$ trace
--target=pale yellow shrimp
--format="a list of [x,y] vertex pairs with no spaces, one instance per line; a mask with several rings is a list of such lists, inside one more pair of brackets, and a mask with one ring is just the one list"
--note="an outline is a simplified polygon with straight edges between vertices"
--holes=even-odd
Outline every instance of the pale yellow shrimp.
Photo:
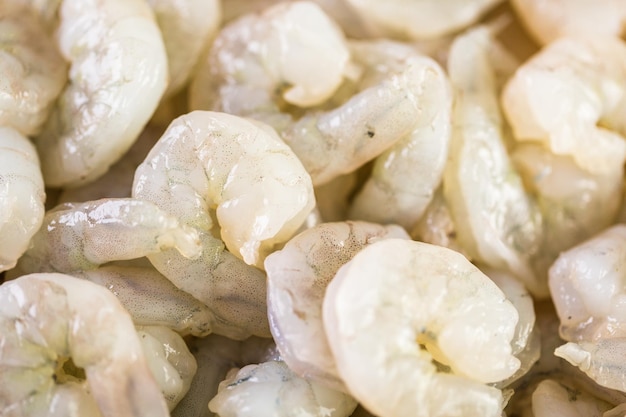
[[187,1],[165,0],[147,0],[153,10],[162,34],[168,61],[169,83],[164,96],[170,96],[181,90],[187,83],[191,77],[196,66],[218,30],[221,20],[221,4],[219,0],[195,0]]
[[47,212],[43,221],[44,226],[33,236],[29,249],[20,260],[19,267],[23,272],[60,272],[67,273],[91,269],[110,261],[133,259],[174,247],[188,257],[199,257],[201,250],[199,236],[195,229],[181,224],[176,218],[166,213],[151,202],[129,198],[127,199],[105,199],[81,203],[66,203]]
[[26,275],[0,285],[0,408],[2,415],[15,416],[61,415],[75,417],[95,414],[107,417],[168,416],[168,410],[164,398],[147,365],[140,342],[130,317],[110,291],[87,281],[61,274],[52,273]]
[[452,129],[452,93],[449,81],[444,71],[436,62],[418,54],[415,49],[403,44],[386,41],[352,43],[353,59],[379,72],[372,78],[381,78],[390,72],[397,72],[414,62],[425,67],[418,104],[421,110],[415,121],[414,129],[375,159],[370,177],[355,196],[348,217],[385,224],[398,224],[410,230],[425,211],[443,177],[444,166],[447,160],[449,143]]
[[365,247],[340,269],[327,288],[323,305],[324,328],[340,375],[351,393],[370,411],[381,417],[414,416],[500,416],[504,405],[501,391],[485,384],[503,380],[511,376],[521,364],[512,354],[511,344],[518,319],[518,312],[492,281],[460,254],[445,248],[409,240],[385,239]]
[[515,138],[519,141],[531,141],[543,144],[555,154],[572,156],[579,166],[593,174],[604,175],[621,169],[626,159],[626,142],[623,136],[626,132],[626,124],[623,115],[626,104],[626,44],[620,39],[607,36],[586,36],[561,38],[549,44],[521,66],[507,84],[502,95],[503,108],[512,127]]
[[144,326],[136,329],[150,370],[161,390],[168,405],[169,410],[172,411],[189,390],[192,380],[197,370],[197,363],[181,336],[169,328],[161,326]]
[[363,20],[382,30],[384,34],[402,38],[418,39],[435,38],[457,31],[475,22],[490,9],[503,0],[396,0],[383,2],[374,0],[347,0],[360,13]]
[[350,396],[342,392],[332,390],[320,384],[298,376],[283,361],[273,360],[259,364],[247,365],[240,369],[236,368],[230,371],[225,380],[220,383],[218,393],[209,403],[209,409],[222,417],[285,417],[296,416],[319,417],[349,417],[354,410],[357,404]]
[[128,150],[137,137],[157,106],[167,84],[167,59],[161,35],[149,6],[142,0],[63,0],[59,8],[59,24],[56,35],[61,53],[70,62],[69,81],[42,131],[35,141],[40,155],[46,184],[53,187],[74,186],[91,181],[101,175]]
[[324,223],[303,232],[293,238],[280,250],[268,256],[265,263],[268,289],[268,313],[272,334],[281,353],[281,357],[296,374],[321,383],[334,389],[346,391],[345,386],[339,377],[324,331],[322,319],[322,303],[326,287],[340,267],[347,262],[359,251],[366,246],[379,240],[392,237],[409,239],[408,235],[401,227],[393,225],[386,226],[360,221]]
[[525,190],[520,177],[509,158],[504,141],[503,127],[498,102],[497,89],[491,51],[497,45],[486,27],[480,27],[469,31],[455,40],[450,52],[448,68],[455,94],[454,127],[451,143],[450,158],[444,174],[444,194],[455,225],[458,242],[470,254],[471,258],[497,269],[506,269],[516,275],[535,296],[548,297],[547,281],[532,270],[531,257],[539,250],[542,234],[542,218],[536,203]]
[[39,165],[39,160],[35,149],[28,139],[13,129],[0,126],[0,272],[13,268],[16,264],[19,257],[27,250],[30,241],[42,224],[44,216],[44,202],[46,197],[44,189],[44,184]]
[[566,36],[608,35],[618,37],[624,35],[626,31],[626,3],[620,0],[512,0],[511,2],[526,28],[535,39],[542,44],[547,44],[561,37]]
[[539,383],[532,395],[532,413],[534,417],[551,417],[557,415],[563,417],[579,417],[583,416],[592,417],[605,417],[623,415],[607,413],[615,407],[613,405],[600,400],[577,388],[568,386],[558,381],[547,379]]
[[11,2],[3,2],[0,6],[0,71],[0,126],[12,127],[26,136],[39,133],[57,97],[61,92],[66,82],[67,65],[56,47],[55,43],[41,26],[38,18],[30,9]]

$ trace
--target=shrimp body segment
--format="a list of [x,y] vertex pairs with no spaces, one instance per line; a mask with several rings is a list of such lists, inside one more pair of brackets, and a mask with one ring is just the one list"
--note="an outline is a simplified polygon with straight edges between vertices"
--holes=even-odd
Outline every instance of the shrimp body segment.
[[56,273],[43,273],[23,276],[0,285],[0,344],[0,407],[3,415],[18,416],[51,415],[59,406],[73,411],[71,416],[93,415],[95,405],[103,417],[168,416],[168,411],[164,398],[147,365],[140,342],[130,317],[110,291],[88,281]]
[[511,343],[518,318],[516,309],[492,281],[460,254],[445,248],[411,240],[385,239],[367,246],[340,269],[327,288],[323,306],[323,320],[329,343],[340,375],[355,398],[371,412],[381,417],[416,416],[501,416],[504,400],[501,391],[484,384],[500,381],[512,375],[520,366],[519,360],[512,355]]
[[94,180],[101,175],[129,149],[154,111],[167,85],[167,58],[161,35],[148,4],[142,0],[64,0],[59,9],[60,22],[57,32],[57,40],[63,56],[70,62],[69,81],[40,135],[35,140],[42,159],[42,168],[47,185],[53,187],[74,186]]
[[39,163],[39,159],[35,148],[26,137],[9,127],[0,127],[0,271],[11,269],[16,265],[17,261],[27,249],[32,238],[43,223],[45,194],[44,185]]

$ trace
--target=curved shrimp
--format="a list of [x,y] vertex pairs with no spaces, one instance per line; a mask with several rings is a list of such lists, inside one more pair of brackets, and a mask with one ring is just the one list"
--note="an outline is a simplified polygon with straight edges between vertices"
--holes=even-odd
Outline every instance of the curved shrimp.
[[18,3],[4,2],[0,6],[0,14],[3,18],[0,22],[0,72],[3,76],[0,80],[0,126],[12,127],[24,135],[31,135],[39,133],[53,105],[54,101],[61,92],[65,84],[67,66],[53,41],[41,27],[35,14],[28,7],[19,7]]
[[110,261],[134,259],[173,247],[187,257],[199,257],[201,250],[199,236],[195,229],[181,224],[176,218],[168,214],[150,202],[130,198],[128,199],[106,199],[81,203],[69,203],[63,204],[47,212],[43,221],[44,226],[33,237],[29,248],[20,260],[19,267],[23,272],[69,272],[92,269]]
[[268,314],[271,330],[282,358],[296,374],[321,383],[337,390],[347,391],[338,375],[334,361],[326,340],[322,319],[322,303],[326,288],[339,268],[348,261],[360,250],[369,244],[390,237],[410,239],[401,227],[393,225],[386,226],[358,221],[324,223],[303,232],[293,238],[280,250],[272,254],[266,258]]
[[0,272],[13,268],[22,254],[26,251],[32,238],[43,223],[45,194],[44,183],[39,165],[39,160],[35,149],[28,139],[10,127],[0,127],[0,172]]
[[59,10],[60,21],[57,33],[58,44],[63,55],[70,63],[69,81],[40,135],[35,140],[41,159],[46,186],[54,187],[76,186],[93,180],[103,173],[129,149],[156,108],[167,84],[167,58],[160,31],[146,2],[142,0],[63,0]]
[[[433,61],[420,63],[429,68],[425,73],[422,83],[422,90],[419,94],[421,111],[413,130],[377,157],[374,163],[371,176],[355,196],[349,214],[350,218],[388,224],[398,224],[410,230],[425,211],[443,177],[444,167],[447,161],[449,144],[452,128],[452,93],[450,84],[444,70]],[[414,48],[402,44],[385,41],[352,43],[353,59],[358,62],[367,62],[367,66],[382,71],[374,78],[381,78],[390,71],[399,71],[413,61],[419,62],[427,59],[417,54]]]
[[170,411],[176,406],[189,390],[193,378],[197,370],[197,363],[181,336],[169,328],[160,326],[137,327],[137,331],[149,369],[160,387]]
[[626,104],[626,44],[619,39],[611,37],[590,36],[583,38],[562,38],[548,45],[521,66],[509,80],[502,94],[502,105],[517,140],[539,142],[558,155],[571,155],[580,167],[593,174],[604,175],[621,169],[626,159],[626,142],[623,136],[626,132],[626,123],[622,117]]
[[240,369],[235,368],[229,372],[225,380],[220,383],[217,395],[209,403],[209,409],[222,417],[286,417],[296,415],[316,417],[347,417],[351,415],[357,404],[350,396],[342,392],[335,391],[315,382],[299,377],[283,361],[273,360],[257,364],[244,366]]
[[444,194],[454,221],[459,243],[472,258],[497,269],[506,269],[519,277],[533,294],[540,297],[548,297],[547,282],[532,270],[531,257],[539,250],[542,234],[542,218],[535,201],[526,193],[520,177],[514,169],[505,146],[499,107],[491,50],[497,47],[487,28],[481,27],[470,31],[456,39],[451,48],[448,65],[451,81],[455,91],[454,124],[449,160],[444,173]]
[[568,36],[608,35],[618,37],[626,33],[626,4],[620,0],[512,0],[512,4],[524,25],[533,37],[541,44],[547,44],[561,37]]
[[502,381],[511,376],[521,364],[512,354],[511,344],[518,319],[518,312],[493,282],[460,254],[445,248],[409,240],[385,239],[365,247],[340,269],[327,288],[323,304],[324,327],[339,373],[350,391],[368,410],[381,417],[409,415],[425,416],[458,415],[500,416],[504,405],[501,391],[484,383]]
[[161,30],[167,55],[169,79],[169,83],[164,95],[166,97],[174,95],[182,89],[190,79],[195,68],[204,52],[217,32],[221,21],[221,4],[219,0],[196,0],[183,2],[172,0],[147,0],[154,13],[156,20]]
[[491,8],[503,0],[398,0],[383,2],[372,0],[347,0],[359,12],[363,20],[382,30],[385,34],[400,38],[420,39],[435,38],[451,33],[470,25],[476,21]]
[[131,319],[112,293],[104,288],[84,280],[57,273],[26,275],[0,285],[0,409],[7,415],[31,416],[66,411],[69,416],[93,415],[94,408],[104,417],[168,416],[167,405],[147,365],[141,345]]

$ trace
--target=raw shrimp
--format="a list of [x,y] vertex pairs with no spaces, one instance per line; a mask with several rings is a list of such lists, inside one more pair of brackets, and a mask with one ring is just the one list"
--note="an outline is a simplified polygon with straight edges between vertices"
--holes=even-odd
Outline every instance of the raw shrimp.
[[18,259],[27,249],[30,241],[42,224],[44,216],[44,202],[46,198],[43,179],[39,166],[39,160],[35,149],[28,139],[10,127],[0,127],[0,271],[5,271],[14,267]]
[[176,93],[187,84],[197,63],[217,32],[221,21],[221,5],[219,0],[194,0],[188,1],[166,0],[147,0],[153,10],[162,34],[168,60],[169,84],[165,93],[166,97]]
[[622,135],[626,134],[626,124],[623,115],[626,104],[626,44],[619,39],[611,37],[590,36],[583,38],[562,38],[548,45],[521,66],[507,84],[502,95],[503,108],[512,127],[515,138],[519,141],[530,141],[542,143],[555,154],[572,156],[579,166],[593,174],[604,175],[621,169],[626,159],[626,142]]
[[57,273],[26,275],[0,285],[0,400],[0,408],[5,416],[70,416],[101,415],[105,417],[168,416],[167,405],[147,365],[140,342],[130,317],[110,291],[84,280]]
[[340,375],[352,394],[371,412],[381,417],[418,416],[500,416],[504,405],[502,391],[484,384],[503,380],[511,376],[521,364],[512,354],[511,345],[518,317],[516,309],[492,281],[460,254],[449,249],[411,240],[385,239],[365,247],[340,269],[327,288],[323,304],[323,319],[328,341]]
[[208,233],[213,225],[210,212],[214,210],[221,229],[221,237],[230,251],[250,265],[262,265],[264,258],[277,245],[287,240],[300,226],[314,207],[315,201],[310,177],[298,159],[270,127],[261,123],[222,113],[196,111],[175,119],[136,171],[133,189],[133,197],[153,202],[186,224]]
[[102,174],[127,151],[137,137],[157,106],[167,84],[167,59],[161,35],[149,6],[142,0],[63,0],[59,10],[60,22],[56,35],[61,53],[70,62],[69,81],[40,135],[35,140],[42,162],[42,168],[46,184],[51,187],[76,186],[93,180]]
[[514,169],[505,146],[497,93],[491,50],[498,47],[487,28],[481,27],[469,31],[456,39],[451,48],[448,64],[451,81],[455,91],[454,122],[449,161],[444,172],[444,196],[455,224],[458,242],[473,260],[479,261],[497,269],[506,269],[516,275],[535,296],[548,297],[547,281],[536,275],[531,267],[530,258],[539,250],[542,234],[542,219],[536,202],[526,193],[520,177]]
[[39,132],[55,100],[65,86],[67,66],[52,40],[40,26],[38,18],[28,8],[19,6],[15,3],[5,1],[0,4],[0,66],[0,92],[2,99],[0,103],[0,126],[12,127],[25,135],[32,135]]
[[343,34],[333,21],[314,3],[306,1],[278,4],[258,14],[245,15],[222,29],[213,43],[210,53],[198,70],[198,74],[190,90],[190,108],[219,110],[238,115],[251,116],[258,112],[279,111],[275,102],[279,97],[289,103],[301,106],[309,106],[321,103],[332,95],[339,86],[349,66],[349,50]]
[[209,409],[222,417],[289,417],[294,415],[316,417],[348,417],[354,410],[357,404],[348,394],[332,390],[318,383],[299,377],[282,361],[274,360],[257,364],[245,366],[240,369],[231,370],[224,381],[220,383],[217,395],[209,403]]
[[170,411],[176,406],[189,390],[192,380],[197,370],[197,363],[181,336],[169,328],[160,326],[137,327],[137,332],[139,336],[147,363],[164,396]]
[[19,267],[24,273],[37,272],[60,272],[67,273],[95,268],[109,261],[133,259],[173,247],[187,257],[199,257],[201,250],[199,236],[195,229],[181,224],[176,218],[168,214],[151,202],[129,198],[127,199],[106,199],[81,203],[69,203],[63,204],[47,212],[43,221],[44,226],[33,237],[29,248],[19,262]]
[[512,0],[512,4],[525,26],[533,37],[542,44],[547,44],[560,37],[567,36],[607,35],[619,37],[625,33],[626,27],[626,4],[621,0]]
[[129,313],[136,325],[145,326],[165,326],[183,335],[189,334],[200,337],[204,337],[212,331],[213,323],[213,317],[209,308],[189,294],[179,289],[150,265],[146,266],[125,266],[110,264],[91,270],[71,273],[73,275],[85,279],[105,287],[114,293],[124,307]]
[[563,417],[599,417],[620,416],[624,414],[609,414],[608,411],[614,408],[613,405],[597,399],[585,392],[550,379],[547,379],[539,383],[532,395],[532,412],[534,417],[551,417],[557,415]]
[[401,225],[409,231],[422,215],[433,196],[435,190],[441,181],[448,154],[448,148],[452,127],[452,94],[450,84],[444,70],[434,61],[428,62],[426,58],[418,55],[414,49],[403,44],[386,41],[364,42],[352,42],[353,59],[360,63],[365,62],[368,68],[374,68],[381,73],[377,74],[373,78],[383,78],[387,73],[400,71],[413,61],[428,68],[425,72],[422,89],[418,94],[420,111],[413,130],[376,158],[371,176],[354,198],[348,218],[358,219],[386,224],[392,223]]
[[392,237],[409,239],[408,235],[401,227],[393,225],[383,226],[373,223],[347,221],[349,222],[324,223],[303,232],[291,239],[282,249],[268,256],[265,263],[268,292],[268,313],[272,334],[281,353],[281,357],[296,374],[321,383],[333,389],[347,391],[337,373],[336,367],[325,336],[322,320],[322,303],[326,287],[340,267],[352,258],[359,250],[378,240]]
[[503,0],[397,0],[381,2],[374,0],[347,0],[361,15],[362,19],[380,29],[386,34],[394,37],[415,39],[434,38],[454,32],[475,22],[490,9]]

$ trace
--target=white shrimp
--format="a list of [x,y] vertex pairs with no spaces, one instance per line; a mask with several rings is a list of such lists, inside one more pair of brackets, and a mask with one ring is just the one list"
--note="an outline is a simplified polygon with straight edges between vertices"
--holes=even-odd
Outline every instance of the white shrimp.
[[626,142],[622,135],[626,134],[626,124],[623,115],[626,104],[626,44],[619,39],[611,37],[588,36],[575,38],[562,38],[548,45],[521,66],[507,84],[502,95],[502,104],[517,141],[532,141],[542,143],[554,153],[560,155],[571,155],[579,166],[593,174],[604,175],[621,169],[626,159]]
[[1,415],[20,416],[48,415],[77,417],[94,414],[94,407],[105,417],[168,416],[167,405],[146,363],[140,342],[130,317],[110,291],[84,280],[57,273],[26,275],[0,285],[0,400]]
[[452,45],[448,62],[450,78],[455,91],[454,122],[449,161],[444,172],[444,194],[455,225],[458,242],[471,257],[494,268],[508,270],[517,276],[536,297],[548,297],[547,282],[535,273],[531,267],[530,259],[538,250],[541,242],[542,220],[538,207],[525,190],[520,177],[515,171],[508,155],[503,138],[503,130],[497,96],[497,90],[491,50],[498,47],[487,28],[481,26],[458,37]]
[[43,221],[44,226],[34,235],[29,248],[19,261],[19,268],[24,272],[57,272],[70,273],[74,271],[93,269],[107,262],[137,258],[173,247],[187,257],[198,257],[201,251],[199,235],[195,229],[181,224],[176,218],[168,214],[151,202],[129,198],[127,199],[106,199],[81,203],[66,203],[47,212]]
[[581,390],[564,384],[551,379],[547,379],[539,383],[532,395],[532,412],[534,417],[551,417],[557,415],[563,417],[608,417],[612,415],[616,417],[624,414],[607,414],[608,411],[614,408],[613,405],[600,400]]
[[13,127],[25,136],[39,133],[57,97],[61,93],[66,81],[67,65],[58,51],[54,42],[40,26],[38,18],[28,8],[18,6],[18,3],[2,2],[0,6],[0,69],[0,93],[2,98],[0,102],[0,126]]
[[322,304],[326,287],[340,267],[348,261],[360,250],[367,245],[382,239],[393,237],[409,239],[408,235],[401,227],[393,225],[383,226],[373,223],[347,221],[349,222],[324,223],[303,232],[291,239],[282,249],[268,256],[265,263],[267,275],[268,313],[271,330],[282,358],[296,374],[321,383],[334,389],[347,391],[338,375],[334,361],[326,340],[322,319]]
[[28,139],[10,127],[0,127],[0,272],[13,268],[16,264],[18,259],[27,249],[30,241],[42,224],[44,216],[44,202],[46,197],[44,189],[44,183],[39,166],[39,160],[35,149]]
[[484,383],[502,381],[511,376],[521,364],[512,354],[511,345],[518,319],[518,312],[493,282],[460,254],[449,249],[411,240],[385,239],[367,246],[340,269],[327,288],[323,304],[323,319],[328,341],[340,375],[352,394],[370,411],[381,417],[416,416],[500,416],[504,405],[501,391]]
[[253,365],[247,365],[240,369],[236,368],[230,371],[225,380],[220,383],[218,393],[209,403],[209,409],[222,417],[285,417],[296,416],[319,417],[349,417],[354,410],[357,404],[350,396],[339,391],[335,391],[315,382],[299,377],[282,361],[274,360]]
[[42,157],[42,168],[46,184],[51,187],[74,186],[91,181],[101,175],[128,150],[157,106],[167,84],[167,59],[161,35],[152,13],[146,2],[141,0],[63,0],[59,10],[60,21],[57,33],[58,44],[63,55],[71,64],[68,83],[41,134],[35,140],[39,153]]
[[512,0],[512,4],[525,26],[533,37],[542,44],[547,44],[560,37],[567,36],[608,35],[618,37],[626,33],[626,4],[621,0]]
[[169,83],[165,93],[166,97],[173,95],[186,85],[202,55],[217,32],[221,21],[221,4],[219,0],[193,0],[189,1],[163,0],[147,0],[155,14],[156,20],[161,30],[168,60]]
[[394,37],[416,39],[435,38],[454,32],[475,22],[490,9],[503,0],[396,0],[383,2],[374,0],[347,0],[361,15],[362,19],[380,29],[386,34]]
[[218,110],[249,117],[257,112],[270,111],[278,112],[276,99],[280,97],[288,103],[306,107],[321,103],[331,96],[339,86],[349,68],[349,50],[343,34],[333,21],[314,3],[306,1],[298,1],[290,3],[280,3],[257,14],[246,15],[224,27],[214,41],[208,56],[199,69],[190,91],[190,108]]
[[197,363],[181,336],[169,328],[160,326],[137,327],[137,331],[149,369],[159,385],[171,412],[189,390],[193,378],[197,370]]
[[448,78],[441,67],[433,61],[429,63],[412,48],[403,44],[386,41],[351,43],[354,59],[358,62],[366,62],[369,68],[375,68],[379,73],[374,78],[383,78],[387,73],[399,71],[413,61],[430,68],[425,72],[419,104],[421,110],[413,130],[376,158],[370,177],[354,198],[349,216],[353,219],[359,219],[386,224],[391,223],[398,224],[410,230],[423,214],[442,178],[448,154],[448,149],[452,128],[452,92]]
[[73,276],[83,278],[109,289],[118,299],[131,316],[135,324],[141,326],[165,326],[183,335],[191,334],[202,338],[212,332],[213,324],[213,315],[208,307],[187,293],[179,289],[150,265],[146,266],[123,266],[114,264],[102,266],[96,269],[78,272],[71,272]]

